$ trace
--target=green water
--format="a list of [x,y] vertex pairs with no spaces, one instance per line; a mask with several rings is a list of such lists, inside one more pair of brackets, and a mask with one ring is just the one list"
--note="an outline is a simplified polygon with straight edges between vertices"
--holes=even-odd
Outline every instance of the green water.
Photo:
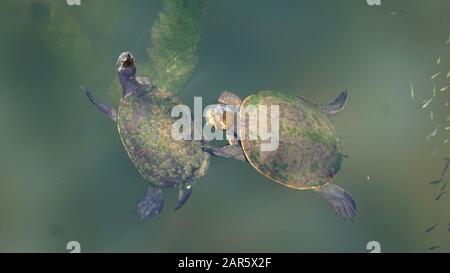
[[[213,103],[222,90],[231,90],[243,97],[259,90],[269,90],[302,95],[318,102],[329,102],[344,89],[349,90],[349,101],[344,111],[335,119],[348,156],[335,182],[350,192],[358,202],[359,216],[349,223],[339,219],[326,202],[313,192],[292,190],[269,181],[246,164],[231,160],[213,158],[208,173],[196,186],[191,198],[182,210],[175,212],[176,194],[173,190],[166,191],[166,206],[161,215],[150,221],[140,221],[135,213],[136,202],[144,195],[146,186],[124,151],[114,124],[92,106],[80,90],[79,84],[87,85],[98,97],[115,105],[117,96],[110,88],[115,77],[114,64],[120,51],[131,50],[140,63],[147,62],[151,28],[162,8],[160,1],[81,0],[81,7],[68,6],[62,1],[25,1],[5,0],[0,3],[0,50],[2,57],[0,68],[0,251],[65,252],[67,241],[80,241],[83,252],[172,252],[176,251],[329,252],[366,252],[367,241],[379,241],[383,252],[425,252],[430,246],[441,245],[435,252],[449,252],[450,244],[448,231],[450,196],[445,194],[435,202],[441,186],[433,187],[428,182],[439,178],[446,157],[450,154],[449,143],[442,143],[450,134],[446,120],[450,109],[446,105],[450,90],[440,91],[450,80],[445,77],[450,68],[450,45],[446,43],[450,33],[449,2],[445,0],[410,0],[382,1],[382,7],[369,7],[364,0],[255,1],[211,0],[206,2],[197,67],[182,96],[187,105],[193,105],[193,96],[202,96],[205,104]],[[431,104],[422,110],[423,102],[416,98],[428,99],[432,96],[433,82],[429,77],[440,71],[444,73],[435,79],[436,95]],[[436,136],[427,141],[427,137],[439,123],[441,127]],[[415,100],[411,99],[410,82],[415,88]],[[424,230],[435,224],[436,228],[428,234]],[[55,23],[48,25],[49,15]]]

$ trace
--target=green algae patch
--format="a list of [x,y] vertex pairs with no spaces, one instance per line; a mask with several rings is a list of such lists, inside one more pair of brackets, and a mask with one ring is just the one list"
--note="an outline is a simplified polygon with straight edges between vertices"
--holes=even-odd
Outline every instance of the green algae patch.
[[198,62],[198,48],[200,40],[200,20],[202,16],[204,0],[162,0],[164,10],[160,13],[158,22],[156,22],[151,31],[151,37],[150,46],[147,50],[149,56],[152,73],[151,73],[153,82],[160,87],[171,90],[174,94],[179,94],[191,76]]

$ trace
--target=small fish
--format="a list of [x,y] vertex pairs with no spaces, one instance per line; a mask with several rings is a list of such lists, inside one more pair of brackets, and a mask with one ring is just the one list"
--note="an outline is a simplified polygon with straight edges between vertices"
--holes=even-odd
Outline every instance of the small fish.
[[442,190],[443,192],[446,187],[448,183],[448,180],[446,180],[441,188],[441,192]]
[[425,230],[425,233],[428,233],[432,231],[436,228],[437,224],[434,225]]
[[435,186],[442,182],[443,178],[437,180],[435,180],[429,183],[434,186]]
[[445,130],[450,130],[450,127],[445,127]]
[[440,246],[438,245],[436,246],[432,246],[427,249],[429,250],[435,250],[440,248]]
[[445,161],[446,161],[443,169],[441,173],[441,176],[444,176],[446,173],[449,167],[450,163],[450,158],[446,158]]
[[437,61],[438,66],[441,62],[441,56],[439,56],[437,60]]
[[450,35],[449,33],[449,37],[447,41],[446,40],[446,44],[450,44]]
[[440,124],[438,124],[436,128],[429,134],[426,140],[429,141],[432,137],[436,136],[437,133],[440,126]]
[[367,176],[367,181],[370,181],[371,177],[369,176]]
[[433,151],[433,156],[436,155],[438,147],[439,146],[435,145]]
[[442,196],[448,192],[440,192],[439,194],[435,199],[435,201],[439,201]]
[[449,137],[443,141],[444,144],[448,143],[448,142],[450,139],[450,137]]
[[446,91],[449,87],[450,89],[450,85],[448,86],[446,86],[440,89],[440,91]]
[[450,78],[450,71],[449,71],[446,76],[448,78]]
[[434,120],[434,116],[433,111],[430,111],[430,116],[431,120]]
[[431,80],[432,80],[439,76],[442,72],[442,71],[439,72],[431,76]]
[[[446,101],[445,106],[448,106],[449,104],[449,102],[447,102]],[[447,121],[448,121],[448,120],[447,119]]]
[[397,10],[399,11],[393,11],[389,13],[391,16],[394,16],[402,12],[402,10]]
[[411,98],[414,99],[414,89],[413,84],[414,83],[410,82],[410,88]]
[[425,102],[422,107],[422,109],[426,108],[432,101],[434,97],[434,96],[429,99],[430,100],[425,101]]

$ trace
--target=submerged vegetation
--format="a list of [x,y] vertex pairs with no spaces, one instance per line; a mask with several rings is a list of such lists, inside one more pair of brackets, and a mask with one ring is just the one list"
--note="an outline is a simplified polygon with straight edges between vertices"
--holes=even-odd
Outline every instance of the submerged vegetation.
[[147,51],[150,59],[150,65],[152,73],[152,80],[158,85],[168,89],[175,93],[180,93],[188,80],[191,76],[198,61],[198,49],[200,38],[200,21],[203,10],[203,0],[162,0],[164,8],[160,15],[158,22],[154,25],[151,31],[151,44]]

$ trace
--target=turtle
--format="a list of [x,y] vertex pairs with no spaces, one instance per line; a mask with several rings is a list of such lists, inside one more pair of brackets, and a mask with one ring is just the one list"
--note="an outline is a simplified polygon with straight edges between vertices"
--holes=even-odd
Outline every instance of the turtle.
[[[233,92],[223,91],[218,99],[219,104],[214,105],[205,111],[206,123],[216,129],[225,131],[230,144],[218,148],[211,146],[212,155],[237,159],[247,162],[260,173],[271,180],[293,189],[304,190],[314,190],[331,203],[336,213],[344,219],[351,219],[357,215],[356,202],[350,194],[332,182],[340,168],[343,160],[347,156],[342,152],[341,139],[336,133],[335,126],[331,118],[343,110],[347,100],[347,91],[342,92],[333,102],[323,105],[315,103],[304,97],[284,94],[272,91],[261,91],[247,97],[243,100]],[[278,146],[274,150],[261,149],[263,144],[268,144],[268,139],[262,137],[255,127],[250,126],[250,117],[253,109],[253,113],[261,113],[263,107],[278,106]],[[266,111],[261,115],[266,115],[269,127],[276,128],[270,117],[272,112]]]
[[178,188],[178,202],[175,209],[181,208],[189,198],[193,189],[194,182],[204,176],[209,164],[211,149],[207,151],[203,149],[203,140],[177,140],[172,137],[171,132],[172,125],[176,120],[171,114],[172,108],[177,105],[182,105],[181,99],[168,90],[157,86],[147,77],[136,77],[136,67],[134,57],[128,50],[120,54],[116,63],[116,68],[122,91],[122,96],[117,110],[96,98],[90,90],[83,86],[81,87],[93,105],[115,122],[123,145],[130,159],[142,177],[148,181],[148,189],[145,195],[138,203],[137,212],[141,219],[152,218],[160,213],[164,205],[162,189],[167,188]]

